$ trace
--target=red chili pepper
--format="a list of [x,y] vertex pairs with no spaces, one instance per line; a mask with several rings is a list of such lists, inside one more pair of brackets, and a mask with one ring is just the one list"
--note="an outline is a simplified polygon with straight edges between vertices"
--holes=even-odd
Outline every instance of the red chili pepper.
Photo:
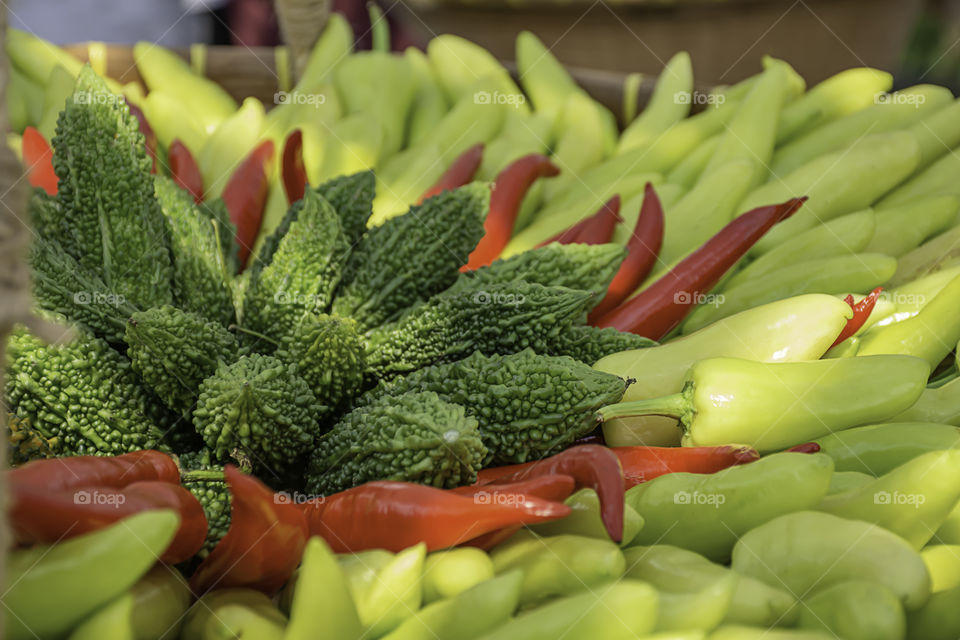
[[643,203],[632,235],[626,246],[627,254],[610,284],[605,297],[590,313],[588,320],[591,324],[616,307],[641,285],[654,266],[661,250],[664,233],[664,214],[661,202],[651,183],[646,183]]
[[256,147],[238,166],[225,186],[222,194],[222,198],[230,215],[231,220],[236,228],[236,238],[239,249],[238,256],[241,266],[245,263],[259,233],[264,209],[269,189],[269,183],[267,166],[274,153],[274,143],[270,140],[266,140]]
[[290,205],[303,198],[307,182],[307,177],[302,154],[302,133],[301,129],[296,129],[287,137],[282,154],[282,178],[288,202]]
[[567,244],[575,243],[588,244],[601,244],[611,242],[616,224],[620,220],[619,215],[621,204],[620,195],[615,195],[609,200],[603,204],[597,212],[578,222],[559,234],[537,245],[539,247],[552,243]]
[[567,505],[535,497],[513,494],[512,498],[493,503],[431,487],[403,482],[382,481],[368,483],[304,505],[304,509],[311,534],[323,537],[335,552],[341,553],[380,548],[396,552],[424,541],[430,551],[454,546],[481,535],[513,525],[532,524],[568,516],[571,510]]
[[569,475],[552,474],[527,479],[522,481],[502,484],[498,483],[492,483],[481,485],[477,484],[455,488],[449,491],[456,494],[474,497],[479,496],[492,502],[501,501],[500,495],[529,495],[557,502],[562,502],[572,494],[575,488],[575,480]]
[[145,149],[152,162],[151,173],[156,173],[157,167],[157,148],[158,142],[155,134],[141,109],[132,104],[128,103],[130,113],[137,118],[139,125],[139,131],[143,134],[145,141]]
[[482,535],[467,541],[458,546],[478,548],[484,550],[489,550],[503,542],[522,529],[523,525],[513,525]]
[[852,336],[863,326],[871,314],[884,287],[877,287],[859,302],[855,304],[852,295],[848,295],[844,300],[850,305],[853,311],[853,315],[848,321],[831,347],[835,346]]
[[418,204],[429,198],[448,190],[452,190],[467,184],[471,182],[482,161],[484,145],[480,143],[469,148],[456,158],[444,174],[440,177],[436,183],[425,191],[418,200]]
[[737,217],[703,245],[638,295],[628,300],[597,320],[593,325],[599,327],[614,327],[621,331],[630,332],[656,340],[661,339],[680,323],[697,303],[700,296],[709,291],[732,266],[775,224],[793,215],[805,201],[806,197],[791,199],[784,203],[757,208]]
[[[490,469],[488,474],[477,481],[489,483],[492,479],[498,484],[517,482],[543,475],[561,474],[572,476],[576,482],[576,489],[589,488],[596,490],[600,503],[601,517],[605,527],[612,540],[618,542],[622,539],[624,510],[624,478],[619,461],[609,448],[597,445],[583,445],[570,448],[554,456],[526,464]],[[497,470],[504,473],[497,475]]]
[[742,445],[725,445],[712,447],[660,447],[638,446],[615,447],[610,449],[619,460],[623,471],[625,487],[627,489],[665,474],[677,472],[702,473],[707,474],[736,465],[748,463],[759,459],[760,455],[754,448]]
[[201,504],[190,491],[177,484],[155,480],[135,482],[121,488],[91,486],[83,488],[52,490],[34,487],[19,487],[11,503],[9,512],[11,525],[20,544],[51,543],[100,529],[134,514],[149,510],[164,509],[174,510],[180,518],[180,526],[175,537],[160,558],[163,562],[176,563],[189,559],[202,547],[207,533],[207,522]]
[[820,452],[821,448],[819,444],[814,442],[810,442],[794,446],[785,451],[791,452],[806,453],[815,453]]
[[168,163],[172,180],[181,188],[192,194],[196,203],[202,203],[204,194],[203,179],[195,159],[187,147],[178,139],[174,139],[168,151]]
[[278,590],[289,580],[299,563],[308,538],[307,524],[302,510],[293,504],[277,498],[274,492],[254,477],[243,474],[234,465],[225,465],[224,475],[231,494],[231,523],[228,531],[191,577],[190,584],[195,594],[200,595],[213,588],[248,587],[272,594]]
[[174,460],[167,454],[154,450],[143,450],[116,456],[79,456],[36,460],[6,472],[9,490],[14,499],[21,488],[55,491],[90,486],[120,488],[139,481],[158,481],[176,484],[180,483],[180,472]]
[[518,159],[501,171],[494,180],[489,209],[484,225],[485,234],[469,257],[467,264],[461,267],[461,271],[469,271],[488,265],[498,258],[512,234],[518,211],[529,188],[538,178],[559,175],[559,169],[551,163],[547,156],[540,154],[529,154]]
[[22,157],[28,180],[31,186],[42,188],[50,197],[58,194],[58,178],[54,170],[52,161],[53,153],[49,143],[39,131],[30,125],[24,129],[22,136]]

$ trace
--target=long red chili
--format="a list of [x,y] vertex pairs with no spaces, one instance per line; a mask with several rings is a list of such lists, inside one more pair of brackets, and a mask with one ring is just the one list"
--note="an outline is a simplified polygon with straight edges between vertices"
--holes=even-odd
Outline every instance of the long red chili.
[[574,478],[568,475],[553,474],[535,477],[520,482],[479,484],[464,486],[449,490],[453,493],[496,502],[502,500],[502,496],[517,495],[529,495],[548,500],[558,502],[564,501],[574,492],[576,484]]
[[281,172],[282,179],[288,202],[290,205],[303,198],[307,182],[307,177],[302,154],[302,132],[299,128],[290,133],[285,142],[282,155]]
[[58,178],[54,170],[52,160],[53,153],[50,144],[38,130],[31,126],[27,126],[24,130],[22,136],[22,152],[23,164],[26,170],[30,186],[42,188],[50,197],[58,194]]
[[423,541],[430,551],[454,546],[481,535],[513,525],[532,524],[568,516],[571,510],[567,505],[535,497],[514,494],[497,502],[479,499],[432,487],[402,482],[382,481],[368,483],[304,505],[310,534],[322,536],[335,552],[341,553],[380,548],[396,552]]
[[448,190],[453,190],[471,182],[480,166],[483,157],[484,145],[480,143],[471,147],[458,156],[435,184],[426,190],[419,198],[418,204],[429,198]]
[[177,484],[154,480],[136,482],[120,488],[91,486],[83,488],[54,490],[20,487],[12,498],[9,511],[10,522],[18,542],[22,544],[50,543],[97,530],[134,514],[149,510],[164,509],[174,510],[180,518],[180,525],[175,537],[160,558],[163,562],[176,563],[187,560],[201,549],[207,533],[207,522],[201,505],[190,491]]
[[759,453],[753,448],[743,445],[725,445],[712,447],[663,447],[637,446],[615,447],[610,449],[619,460],[623,471],[625,487],[627,489],[665,474],[677,472],[700,473],[712,473],[731,466],[748,463],[759,459]]
[[178,186],[192,194],[196,203],[202,203],[204,195],[204,189],[202,175],[194,157],[186,146],[178,139],[174,139],[168,150],[168,162],[171,178]]
[[882,287],[877,287],[859,302],[855,303],[852,295],[848,295],[844,300],[850,305],[853,311],[853,316],[849,319],[844,327],[831,347],[835,346],[852,336],[864,325],[872,312],[883,289]]
[[289,580],[299,563],[308,538],[307,524],[302,510],[293,504],[277,498],[274,492],[254,477],[243,474],[234,465],[225,465],[224,474],[231,496],[231,524],[225,535],[198,568],[190,580],[191,589],[199,595],[213,588],[248,587],[271,594],[277,591]]
[[573,225],[564,231],[537,245],[538,247],[553,243],[566,244],[576,243],[587,244],[601,244],[611,242],[616,224],[620,220],[619,215],[621,204],[621,197],[617,194],[605,203],[593,214]]
[[180,483],[180,472],[174,460],[167,454],[154,450],[141,450],[117,456],[80,456],[35,460],[7,472],[8,489],[14,498],[20,489],[32,489],[52,491],[94,486],[120,488],[139,481],[158,481],[176,484]]
[[631,237],[626,246],[627,254],[610,284],[605,297],[590,313],[588,322],[592,324],[623,302],[627,296],[639,287],[655,265],[661,249],[664,235],[664,214],[661,202],[652,184],[648,182],[645,187],[645,193],[639,216]]
[[257,146],[238,166],[224,187],[222,198],[232,221],[236,228],[236,238],[238,246],[238,258],[241,265],[245,263],[258,236],[269,189],[268,164],[274,153],[274,142],[267,140]]
[[517,215],[523,200],[530,187],[538,178],[559,175],[559,169],[551,163],[547,156],[540,154],[530,154],[520,158],[509,165],[498,174],[494,181],[489,210],[484,225],[485,234],[469,257],[467,264],[462,267],[460,271],[469,271],[488,265],[498,258],[512,234]]
[[797,445],[785,450],[789,452],[806,453],[818,453],[821,449],[819,443],[813,442],[810,442]]
[[624,478],[618,458],[609,448],[598,445],[582,445],[570,448],[556,455],[537,461],[520,465],[489,469],[489,473],[482,472],[477,482],[502,484],[523,481],[537,476],[559,474],[574,477],[577,489],[590,488],[597,492],[600,503],[601,519],[612,540],[618,542],[622,539],[624,510]]
[[703,245],[638,295],[628,300],[597,320],[593,326],[612,327],[656,340],[660,340],[681,322],[699,301],[742,256],[776,223],[788,218],[801,207],[807,197],[790,199],[782,204],[757,208],[737,217]]
[[151,173],[156,173],[157,169],[157,147],[158,143],[157,138],[145,115],[140,108],[135,105],[128,103],[130,113],[137,118],[139,125],[139,131],[143,134],[145,142],[145,149],[152,162]]

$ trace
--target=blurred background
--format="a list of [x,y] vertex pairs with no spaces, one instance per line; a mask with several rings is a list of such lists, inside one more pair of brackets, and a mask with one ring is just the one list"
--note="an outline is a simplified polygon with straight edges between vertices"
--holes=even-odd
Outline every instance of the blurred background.
[[[393,47],[422,46],[436,33],[454,33],[474,40],[504,60],[512,60],[515,37],[523,28],[533,31],[569,66],[618,72],[633,71],[655,74],[675,51],[690,51],[698,84],[706,86],[736,82],[757,71],[764,53],[787,59],[811,83],[851,66],[875,66],[895,73],[897,86],[930,81],[960,89],[960,0],[616,0],[378,0],[391,25]],[[270,46],[281,42],[272,0],[8,0],[12,24],[59,43],[90,41],[127,44],[146,39],[173,47],[197,43]],[[332,0],[332,10],[346,15],[358,35],[358,49],[369,47],[369,22],[365,0]]]

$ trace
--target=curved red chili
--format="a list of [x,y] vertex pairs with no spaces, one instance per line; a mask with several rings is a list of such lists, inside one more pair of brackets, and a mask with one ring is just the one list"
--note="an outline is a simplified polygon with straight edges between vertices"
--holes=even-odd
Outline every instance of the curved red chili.
[[837,338],[831,346],[835,346],[852,336],[864,325],[872,312],[884,287],[877,287],[869,294],[859,302],[855,304],[852,295],[848,295],[844,300],[850,305],[853,311],[853,316],[849,319]]
[[530,495],[547,500],[561,502],[565,500],[574,492],[576,484],[574,478],[568,475],[550,474],[510,483],[499,483],[477,484],[450,489],[452,493],[474,497],[479,496],[493,496],[494,501],[498,500],[497,495]]
[[669,447],[631,446],[610,448],[621,463],[626,489],[668,473],[683,472],[708,474],[733,466],[758,460],[760,456],[756,449],[743,445],[726,445],[713,447]]
[[195,159],[187,147],[178,139],[174,139],[168,150],[168,162],[171,178],[178,186],[193,195],[195,202],[199,204],[203,201],[204,193],[203,178]]
[[157,481],[180,484],[180,472],[176,462],[167,454],[154,450],[142,450],[116,456],[78,456],[31,461],[17,468],[6,472],[9,491],[14,495],[22,488],[54,491],[64,489],[91,486],[120,488],[139,481]]
[[806,453],[816,453],[820,451],[821,447],[818,443],[814,442],[810,442],[793,446],[785,451],[791,452]]
[[274,143],[269,139],[258,145],[238,166],[224,187],[222,197],[236,230],[236,239],[238,246],[238,258],[241,265],[245,263],[258,236],[269,189],[268,164],[274,153]]
[[38,130],[31,126],[27,126],[23,131],[21,146],[23,164],[26,171],[28,180],[31,186],[42,188],[50,197],[58,194],[58,178],[54,170],[52,160],[53,153],[50,144]]
[[156,173],[157,167],[157,149],[158,143],[157,138],[145,115],[140,108],[135,105],[128,103],[130,113],[137,118],[139,125],[139,130],[144,137],[145,143],[145,149],[152,162],[151,173]]
[[606,202],[593,214],[573,225],[564,231],[537,245],[538,247],[553,243],[566,244],[578,243],[585,244],[601,244],[611,242],[616,224],[620,219],[619,214],[621,206],[621,200],[619,195],[615,195]]
[[472,181],[482,161],[484,148],[483,142],[471,147],[458,156],[435,184],[426,190],[417,201],[417,205],[429,198],[448,190],[452,190],[465,185]]
[[303,198],[307,182],[307,177],[302,154],[302,132],[299,128],[289,134],[285,142],[282,157],[281,175],[288,202],[290,205]]

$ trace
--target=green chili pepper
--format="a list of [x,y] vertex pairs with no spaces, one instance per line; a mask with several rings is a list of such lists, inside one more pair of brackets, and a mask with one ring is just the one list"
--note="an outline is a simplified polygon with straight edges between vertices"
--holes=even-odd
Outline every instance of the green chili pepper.
[[560,192],[580,174],[587,169],[598,164],[610,154],[616,141],[616,130],[609,127],[611,117],[608,110],[590,97],[580,92],[575,92],[568,97],[557,123],[558,134],[550,160],[561,169],[561,174],[548,182],[544,188],[544,197],[548,199]]
[[960,545],[947,545],[930,545],[921,550],[921,555],[931,576],[931,587],[933,594],[952,589],[960,584]]
[[[921,276],[914,280],[901,284],[895,288],[882,292],[878,304],[886,300],[893,304],[893,309],[876,318],[872,325],[881,326],[896,323],[914,316],[930,301],[934,299],[953,279],[960,275],[960,266],[945,269]],[[903,257],[898,262],[898,268],[903,266]],[[891,281],[899,279],[896,274]]]
[[523,87],[537,112],[560,112],[569,98],[573,93],[583,93],[581,89],[563,66],[537,36],[529,31],[521,31],[517,36],[515,45],[518,76]]
[[801,195],[808,195],[808,200],[799,212],[774,228],[756,244],[752,254],[758,256],[815,224],[870,206],[878,198],[911,174],[919,161],[919,147],[914,137],[905,131],[871,135],[863,138],[846,149],[817,157],[789,173],[754,190],[738,208],[744,213],[755,207]]
[[473,640],[505,623],[518,607],[523,576],[521,571],[515,570],[479,583],[454,597],[434,602],[409,618],[395,630],[386,636],[383,640]]
[[960,597],[960,585],[952,589],[938,593],[934,593],[919,610],[907,613],[907,640],[956,640],[960,635],[960,608],[956,605]]
[[831,477],[830,484],[827,494],[829,496],[843,493],[852,489],[858,488],[873,481],[875,477],[869,474],[856,471],[835,471]]
[[398,626],[421,607],[423,600],[423,580],[426,544],[419,544],[394,555],[381,549],[342,555],[337,559],[345,576],[362,625],[369,637],[380,637]]
[[930,593],[930,578],[920,555],[902,538],[874,524],[841,518],[827,513],[811,511],[799,511],[781,516],[755,528],[741,537],[733,549],[732,568],[739,573],[753,577],[773,586],[807,597],[832,585],[850,580],[868,580],[889,587],[908,610],[914,610],[923,605]]
[[331,13],[322,32],[316,41],[308,57],[300,74],[297,87],[312,86],[328,80],[331,73],[338,63],[351,53],[354,41],[354,35],[349,23],[341,13]]
[[878,210],[876,217],[876,232],[865,251],[884,253],[895,257],[900,256],[920,246],[925,240],[946,230],[952,225],[960,208],[960,196],[946,195],[926,198]]
[[900,286],[906,283],[938,272],[950,270],[954,267],[960,265],[960,224],[929,240],[919,247],[901,256],[898,262],[898,270],[890,282],[890,286]]
[[601,408],[597,413],[601,420],[636,415],[666,415],[680,418],[684,428],[683,445],[706,446],[734,443],[750,445],[762,452],[778,451],[843,429],[884,420],[905,410],[917,400],[924,389],[930,368],[923,360],[909,356],[874,356],[804,362],[763,363],[735,358],[714,358],[698,362],[691,367],[683,392],[661,398],[620,403]]
[[815,158],[848,146],[867,134],[894,131],[911,125],[924,117],[941,109],[953,100],[953,95],[942,87],[931,85],[918,85],[883,97],[874,105],[818,128],[778,149],[772,160],[771,174],[781,176],[786,175]]
[[[208,592],[195,603],[186,614],[180,640],[219,640],[227,638],[255,638],[259,640],[281,640],[284,636],[284,630],[287,620],[280,610],[275,606],[269,597],[258,591],[244,588],[228,588]],[[319,598],[315,598],[318,604],[323,601]]]
[[548,117],[540,113],[523,115],[511,109],[505,115],[501,131],[484,149],[482,162],[477,172],[477,179],[491,181],[509,164],[521,157],[533,153],[545,153],[548,145],[551,141],[551,127],[552,123]]
[[[59,636],[63,634],[90,613],[127,591],[154,564],[173,538],[179,526],[179,519],[172,511],[144,511],[95,532],[72,538],[51,546],[43,546],[12,552],[8,555],[6,571],[6,589],[3,600],[8,613],[5,617],[6,637],[10,639]],[[46,606],[56,601],[57,607]]]
[[912,177],[890,192],[876,203],[877,208],[884,208],[911,202],[923,197],[948,194],[959,195],[956,177],[957,173],[960,168],[960,159],[957,154],[957,148],[951,151],[922,171],[912,174]]
[[842,517],[876,523],[897,534],[918,549],[928,542],[960,499],[960,450],[932,451],[916,457],[869,483],[842,493],[826,497],[819,505],[819,509]]
[[854,254],[864,249],[875,235],[876,226],[874,212],[870,209],[861,211],[839,217],[813,227],[796,235],[762,255],[728,279],[724,285],[725,290],[733,289],[741,284],[775,272],[779,269],[814,260]]
[[132,622],[134,606],[134,599],[131,593],[125,593],[96,612],[77,626],[70,634],[69,640],[135,640]]
[[698,552],[715,561],[725,561],[739,536],[760,524],[785,513],[814,507],[821,502],[827,491],[834,465],[829,457],[820,454],[783,453],[765,457],[748,465],[731,467],[710,475],[686,473],[667,474],[627,490],[626,502],[645,517],[645,525],[633,542],[639,544],[668,544]]
[[494,576],[494,567],[489,555],[479,549],[468,547],[434,552],[426,556],[423,572],[423,601],[428,603],[445,598],[451,598]]
[[761,304],[808,293],[822,293],[835,294],[847,291],[867,292],[887,281],[896,272],[897,264],[896,259],[880,254],[864,254],[846,255],[797,263],[770,272],[732,287],[725,287],[713,304],[705,303],[696,308],[682,325],[684,333],[696,331],[718,320]]
[[834,461],[836,472],[854,471],[877,476],[883,475],[916,457],[929,452],[946,450],[960,447],[960,428],[943,424],[916,422],[871,425],[859,427],[832,434],[816,440],[822,453],[829,455]]
[[290,603],[290,621],[283,636],[285,640],[310,639],[320,637],[328,637],[346,640],[360,640],[364,635],[364,629],[361,623],[344,574],[326,543],[320,537],[313,537],[308,542],[297,576]]
[[670,58],[659,75],[651,97],[640,115],[625,128],[619,139],[617,150],[618,154],[633,149],[645,147],[658,136],[688,115],[691,103],[691,93],[693,89],[693,73],[691,60],[688,52],[680,51]]
[[496,573],[500,574],[516,569],[523,569],[524,577],[521,593],[521,603],[525,605],[540,601],[550,596],[567,595],[618,579],[623,573],[625,566],[624,556],[616,544],[608,540],[571,535],[552,536],[543,538],[526,533],[514,536],[505,543],[494,548],[490,553]]
[[[718,356],[750,358],[760,361],[796,361],[817,359],[829,348],[852,314],[850,305],[829,295],[812,294],[779,301],[742,312],[708,326],[699,331],[656,347],[627,351],[608,356],[596,362],[593,368],[637,381],[627,387],[622,401],[642,400],[681,391],[690,366],[703,359]],[[604,421],[603,428],[606,442],[613,447],[640,444],[663,446],[679,444],[681,433],[676,419],[660,417],[642,417]]]
[[426,55],[416,47],[410,46],[404,52],[404,56],[416,80],[416,88],[407,126],[406,139],[406,146],[415,146],[424,140],[438,121],[448,112],[449,108],[446,96]]
[[437,144],[445,160],[444,168],[465,150],[479,143],[484,143],[494,138],[500,131],[508,110],[517,110],[522,114],[526,112],[507,103],[499,101],[498,97],[500,89],[492,78],[482,78],[468,88],[468,94],[453,104],[451,110],[440,120],[435,122],[431,132],[424,139],[423,144]]
[[911,421],[934,422],[956,426],[960,426],[960,379],[956,379],[938,388],[926,388],[916,403],[902,413],[890,419],[891,422]]
[[821,631],[846,640],[903,640],[906,632],[906,618],[902,604],[895,594],[885,586],[864,580],[853,580],[835,584],[818,592],[805,600],[799,616],[798,628]]
[[[594,489],[582,489],[569,497],[564,503],[572,508],[572,513],[564,518],[550,522],[529,526],[532,531],[541,536],[557,536],[567,534],[609,540],[610,538],[601,520],[599,499]],[[633,509],[627,504],[624,511],[624,529],[620,547],[627,547],[643,526],[644,519]]]
[[957,504],[937,530],[932,541],[938,544],[956,545],[960,545],[960,504]]
[[[492,54],[484,48],[464,38],[450,34],[443,34],[430,40],[427,47],[427,54],[439,81],[446,93],[449,102],[453,104],[464,99],[473,99],[472,85],[481,79],[489,79],[500,93],[521,96],[520,90],[512,80],[508,72]],[[530,107],[523,105],[525,111]]]
[[44,86],[43,105],[43,113],[38,124],[37,128],[46,140],[52,140],[55,134],[56,124],[59,114],[64,108],[67,98],[72,95],[76,79],[75,75],[66,70],[63,66],[58,64],[51,70],[50,75]]
[[921,160],[916,170],[921,171],[960,143],[960,100],[956,100],[948,105],[934,111],[908,129],[917,138],[921,152]]
[[724,621],[727,625],[747,625],[767,628],[774,627],[789,627],[794,625],[799,615],[799,607],[796,598],[781,588],[775,587],[748,576],[739,575],[731,603]]
[[960,276],[955,278],[913,317],[896,323],[881,327],[875,327],[863,334],[857,354],[863,356],[878,354],[899,354],[915,356],[926,360],[931,368],[936,367],[954,348],[960,338],[960,316],[956,313],[960,305]]
[[192,153],[196,157],[204,146],[208,138],[208,134],[203,125],[191,112],[172,95],[159,91],[151,91],[143,100],[141,107],[157,138],[160,147],[169,148],[174,140],[180,140]]
[[256,145],[263,129],[265,112],[263,104],[257,98],[246,98],[241,107],[220,123],[207,139],[197,157],[197,163],[204,178],[204,199],[214,199],[219,197],[237,165],[245,158]]
[[877,95],[886,92],[892,87],[893,79],[891,74],[876,69],[861,67],[842,71],[824,80],[812,88],[806,93],[784,107],[779,118],[776,141],[779,145],[837,119],[858,112],[875,104]]
[[660,596],[657,629],[665,631],[696,630],[710,631],[724,620],[733,597],[737,581],[737,575],[717,567],[718,571],[706,572],[702,563],[710,563],[705,559],[694,554],[690,557],[685,550],[664,545],[647,547],[634,547],[624,552],[627,564],[626,577],[647,582],[657,589]]
[[708,163],[715,152],[722,138],[722,134],[717,134],[705,141],[678,164],[667,174],[666,179],[667,183],[678,185],[690,190],[697,182],[703,173]]
[[157,565],[134,585],[130,592],[134,599],[132,620],[134,636],[137,640],[172,640],[178,637],[183,623],[183,618],[191,603],[192,595],[186,581],[177,569],[162,565]]
[[633,580],[622,580],[613,584],[595,587],[584,593],[557,599],[510,621],[483,636],[483,640],[553,640],[560,638],[567,640],[633,640],[651,632],[657,622],[658,598],[656,591],[648,584]]

